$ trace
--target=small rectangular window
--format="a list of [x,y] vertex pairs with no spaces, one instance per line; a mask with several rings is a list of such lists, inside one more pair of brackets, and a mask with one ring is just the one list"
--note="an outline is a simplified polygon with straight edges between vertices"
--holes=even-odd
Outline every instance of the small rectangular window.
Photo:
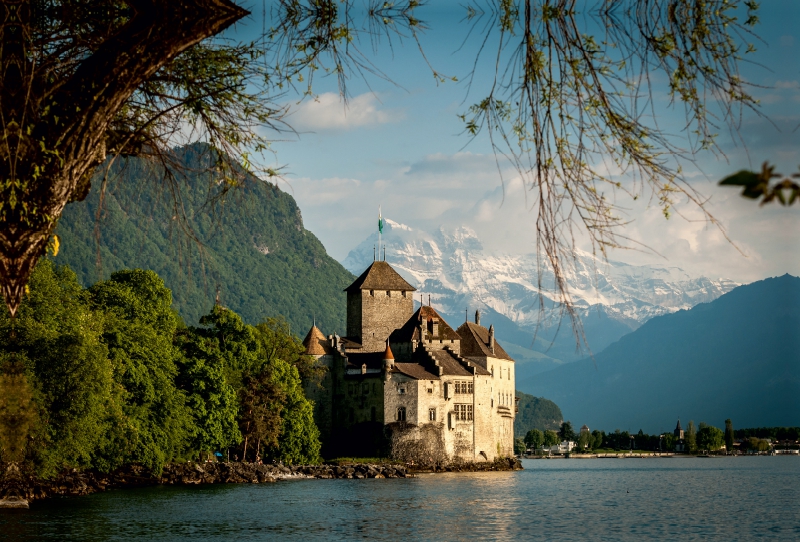
[[406,388],[404,387],[402,387],[398,389],[398,393],[401,394],[405,394],[406,392]]
[[469,382],[467,385],[468,389],[467,393],[469,394],[473,394],[474,389],[473,384],[473,382]]
[[436,409],[434,408],[429,408],[429,421],[436,421]]

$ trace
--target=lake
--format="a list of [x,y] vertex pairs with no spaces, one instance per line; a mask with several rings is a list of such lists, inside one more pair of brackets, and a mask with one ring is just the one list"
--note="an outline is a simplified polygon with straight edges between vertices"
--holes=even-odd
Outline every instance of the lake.
[[522,539],[559,540],[721,539],[800,539],[800,459],[796,457],[739,457],[735,458],[691,458],[523,460],[525,471],[421,475],[414,479],[294,480],[262,485],[224,485],[189,487],[160,487],[112,491],[80,498],[35,502],[29,511],[0,511],[0,538],[8,540],[391,540],[518,540]]

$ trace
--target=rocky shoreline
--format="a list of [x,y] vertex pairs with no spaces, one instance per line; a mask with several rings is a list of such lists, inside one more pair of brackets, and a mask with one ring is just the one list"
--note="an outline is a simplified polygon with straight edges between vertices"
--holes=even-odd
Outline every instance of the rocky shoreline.
[[[392,463],[368,464],[363,463],[306,465],[293,466],[216,462],[197,463],[193,462],[167,464],[160,476],[154,476],[143,467],[134,465],[109,473],[72,470],[63,472],[52,480],[45,480],[19,473],[14,476],[16,498],[14,507],[26,508],[28,502],[56,497],[82,496],[111,489],[163,485],[184,485],[258,483],[271,483],[284,479],[361,479],[406,478],[424,473],[499,471],[522,470],[519,459],[510,458],[481,463],[460,463],[430,466]],[[1,472],[8,473],[4,467]]]

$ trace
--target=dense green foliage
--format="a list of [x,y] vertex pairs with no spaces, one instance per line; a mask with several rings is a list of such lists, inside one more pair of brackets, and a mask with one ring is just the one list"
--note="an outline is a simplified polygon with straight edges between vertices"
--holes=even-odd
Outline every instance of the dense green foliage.
[[716,427],[708,425],[701,421],[697,435],[697,446],[700,451],[711,452],[717,451],[725,445],[724,434],[722,430]]
[[685,438],[686,448],[688,452],[695,452],[697,449],[697,431],[694,423],[691,419],[684,434]]
[[96,179],[86,200],[68,205],[57,227],[62,246],[56,260],[73,268],[81,284],[88,285],[108,277],[115,270],[127,268],[153,269],[172,291],[174,307],[188,323],[196,324],[214,303],[218,285],[222,303],[242,316],[245,322],[255,324],[277,314],[286,315],[294,333],[303,335],[311,326],[313,319],[324,329],[344,331],[345,313],[344,288],[355,278],[327,254],[319,240],[303,226],[301,214],[293,198],[274,185],[244,174],[241,189],[222,195],[222,188],[208,168],[213,164],[213,156],[206,145],[198,144],[175,150],[175,182],[166,187],[161,182],[164,171],[142,158],[117,158],[108,171],[108,184],[104,193],[100,180]]
[[[153,271],[122,270],[84,290],[68,266],[56,266],[51,259],[42,259],[32,276],[29,289],[14,323],[5,314],[0,321],[0,357],[3,373],[0,382],[4,398],[32,396],[28,404],[24,458],[40,475],[49,476],[65,468],[95,468],[106,471],[130,463],[141,464],[158,473],[166,462],[211,454],[216,451],[231,451],[248,459],[262,458],[294,463],[319,461],[319,434],[312,417],[312,405],[304,395],[301,373],[310,379],[319,375],[298,339],[288,333],[288,325],[280,320],[269,320],[257,326],[246,325],[234,311],[215,305],[199,326],[186,328],[172,308],[171,292]],[[0,431],[0,459],[10,457],[13,445],[6,431]],[[0,401],[0,421],[6,422],[9,401]],[[17,375],[23,375],[28,384],[22,386]]]
[[725,434],[724,434],[726,450],[731,451],[733,450],[734,440],[735,439],[734,434],[733,424],[731,419],[726,419],[725,422]]
[[800,440],[800,427],[761,427],[757,428],[751,428],[735,429],[734,434],[735,438],[742,439],[752,437],[763,439],[770,438],[774,440],[791,440],[793,441]]
[[518,407],[518,411],[514,423],[514,434],[520,437],[524,437],[528,431],[535,428],[544,431],[551,429],[558,430],[563,418],[560,408],[556,404],[549,400],[541,397],[536,397],[517,391],[515,396],[519,398]]
[[541,447],[544,441],[544,434],[541,430],[533,428],[527,432],[524,438],[524,442],[528,448],[535,450]]

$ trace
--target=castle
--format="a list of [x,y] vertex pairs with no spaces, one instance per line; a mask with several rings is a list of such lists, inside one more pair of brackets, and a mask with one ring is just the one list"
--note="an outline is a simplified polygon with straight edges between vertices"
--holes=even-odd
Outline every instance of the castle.
[[328,369],[320,384],[310,384],[306,392],[315,403],[315,420],[320,430],[324,456],[371,456],[388,453],[387,448],[404,439],[449,460],[486,461],[513,454],[513,424],[516,410],[515,387],[515,363],[496,340],[493,326],[486,328],[480,325],[480,314],[476,311],[475,322],[466,322],[455,330],[428,304],[414,310],[414,288],[385,261],[374,261],[347,289],[347,336],[326,335],[313,325],[304,341],[305,351]]

